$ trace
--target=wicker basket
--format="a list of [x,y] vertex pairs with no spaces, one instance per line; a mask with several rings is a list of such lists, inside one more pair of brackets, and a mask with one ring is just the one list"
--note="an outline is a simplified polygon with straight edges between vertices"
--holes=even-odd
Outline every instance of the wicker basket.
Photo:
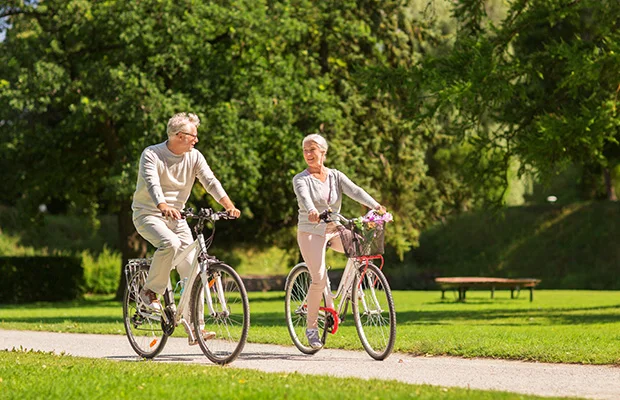
[[346,256],[350,258],[383,254],[384,250],[384,225],[377,225],[372,229],[366,229],[362,230],[355,226],[350,229],[340,225],[338,228],[340,236]]

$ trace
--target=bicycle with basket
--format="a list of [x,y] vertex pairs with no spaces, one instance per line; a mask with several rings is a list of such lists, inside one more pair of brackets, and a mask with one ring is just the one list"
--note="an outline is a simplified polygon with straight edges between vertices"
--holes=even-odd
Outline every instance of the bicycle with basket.
[[[319,312],[319,334],[324,345],[327,339],[327,334],[336,334],[340,324],[345,320],[350,302],[357,333],[364,348],[371,357],[377,360],[384,360],[392,353],[396,337],[396,316],[393,297],[388,281],[382,271],[384,260],[382,255],[384,247],[385,224],[392,219],[389,213],[383,214],[372,211],[363,217],[348,219],[338,213],[327,210],[320,214],[320,219],[326,222],[338,222],[338,229],[348,261],[335,294],[331,291],[329,277],[323,296],[323,304]],[[285,286],[285,305],[286,321],[289,333],[294,344],[304,354],[314,354],[320,350],[310,347],[307,343],[305,335],[307,310],[307,297],[311,281],[309,270],[305,263],[299,263],[288,274]],[[325,299],[330,296],[334,299],[335,309],[325,307]]]

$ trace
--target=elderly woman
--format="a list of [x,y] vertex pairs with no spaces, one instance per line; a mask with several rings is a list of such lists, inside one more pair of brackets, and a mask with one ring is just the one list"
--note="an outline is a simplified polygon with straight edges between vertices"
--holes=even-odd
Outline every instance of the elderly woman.
[[[296,175],[293,179],[293,184],[299,207],[297,239],[303,259],[306,263],[310,273],[312,282],[309,289],[307,304],[308,309],[306,334],[310,346],[314,348],[323,347],[318,332],[318,318],[321,296],[326,286],[327,278],[325,263],[326,244],[330,242],[332,248],[337,251],[344,252],[343,246],[334,223],[326,223],[319,220],[319,214],[329,208],[336,212],[340,212],[343,193],[354,200],[367,207],[385,211],[383,207],[365,191],[355,184],[343,173],[335,169],[331,169],[324,166],[328,145],[326,141],[321,135],[312,134],[305,137],[302,142],[304,158],[308,166],[304,171]],[[333,300],[330,296],[326,296],[326,307],[333,307]]]

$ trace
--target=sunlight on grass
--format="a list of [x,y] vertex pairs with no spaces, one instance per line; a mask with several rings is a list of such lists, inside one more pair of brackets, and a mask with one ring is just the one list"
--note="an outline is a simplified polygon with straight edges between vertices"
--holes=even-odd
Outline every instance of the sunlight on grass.
[[298,374],[268,373],[231,367],[223,368],[211,366],[158,363],[149,362],[148,367],[142,362],[123,362],[62,356],[42,352],[0,351],[0,396],[4,399],[19,399],[42,398],[48,399],[99,398],[131,399],[142,398],[177,398],[252,399],[293,399],[326,398],[350,399],[369,398],[393,399],[413,397],[420,399],[537,399],[541,397],[512,394],[501,392],[474,390],[423,385],[413,385],[392,381],[369,380],[349,378],[337,378]]

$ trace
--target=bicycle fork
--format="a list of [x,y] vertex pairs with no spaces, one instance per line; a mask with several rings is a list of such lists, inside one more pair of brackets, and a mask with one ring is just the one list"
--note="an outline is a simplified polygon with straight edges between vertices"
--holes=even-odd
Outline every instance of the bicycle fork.
[[375,303],[373,309],[368,306],[367,297],[362,290],[360,296],[361,303],[364,310],[364,314],[368,315],[373,314],[380,314],[384,311],[381,308],[379,300],[377,299],[375,290],[374,290],[376,282],[379,278],[375,277],[374,280],[367,274],[368,270],[364,269],[360,278],[359,282],[356,283],[361,290],[362,286],[362,282],[366,281],[368,285],[368,291],[370,294],[370,299],[368,299],[371,303]]
[[215,285],[215,289],[217,296],[218,300],[221,305],[221,316],[227,316],[228,312],[226,301],[224,294],[224,290],[221,278],[221,275],[217,274],[213,275],[211,280],[209,282],[206,271],[207,269],[206,267],[200,274],[200,276],[204,286],[204,292],[205,298],[209,312],[212,317],[218,316],[218,312],[215,308],[211,296],[211,290]]

